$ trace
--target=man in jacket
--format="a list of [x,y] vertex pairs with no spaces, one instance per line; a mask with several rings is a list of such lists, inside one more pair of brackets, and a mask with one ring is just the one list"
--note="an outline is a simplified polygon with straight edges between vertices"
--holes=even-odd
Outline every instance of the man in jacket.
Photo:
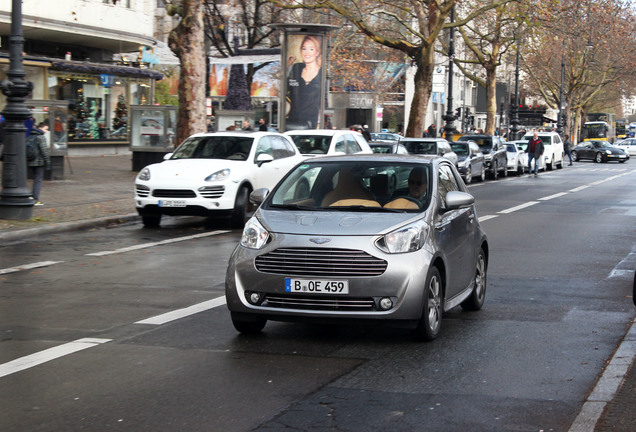
[[537,176],[538,174],[538,167],[539,161],[543,154],[543,144],[542,140],[538,136],[538,132],[534,130],[533,137],[529,140],[528,147],[528,170],[530,174],[532,171],[532,160],[534,159],[535,162],[534,167],[534,175]]
[[36,202],[35,205],[38,206],[43,205],[40,199],[40,193],[42,186],[45,170],[51,170],[51,162],[48,143],[45,134],[48,130],[48,123],[42,122],[32,129],[29,137],[34,136],[38,142],[38,150],[35,159],[28,161],[28,166],[33,170],[33,179],[32,194],[33,198]]

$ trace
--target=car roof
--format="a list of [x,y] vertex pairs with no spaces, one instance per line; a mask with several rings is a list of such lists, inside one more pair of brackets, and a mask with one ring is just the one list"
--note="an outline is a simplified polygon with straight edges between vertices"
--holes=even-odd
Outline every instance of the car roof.
[[259,137],[265,135],[282,135],[281,133],[274,131],[220,131],[216,132],[204,132],[198,133],[191,135],[192,137],[207,136],[248,136]]
[[285,135],[316,135],[329,136],[333,136],[346,133],[352,133],[361,135],[359,132],[351,130],[340,130],[318,129],[304,129],[300,130],[290,130],[283,133]]
[[447,142],[447,140],[443,138],[429,137],[422,137],[418,138],[412,137],[404,137],[400,139],[400,142],[408,141],[427,142]]

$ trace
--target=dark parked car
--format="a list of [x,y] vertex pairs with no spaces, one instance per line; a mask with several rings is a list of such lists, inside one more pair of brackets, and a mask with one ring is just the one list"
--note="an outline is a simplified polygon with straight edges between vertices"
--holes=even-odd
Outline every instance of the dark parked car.
[[507,154],[505,142],[500,137],[495,135],[475,134],[461,136],[457,141],[475,141],[484,155],[487,173],[492,179],[496,179],[500,174],[505,177],[507,176]]
[[580,143],[572,149],[572,157],[574,161],[577,161],[585,159],[592,160],[598,163],[614,160],[623,163],[629,159],[629,155],[623,150],[617,147],[612,146],[609,142],[600,140],[593,140],[591,141],[585,141]]
[[456,165],[457,165],[457,155],[452,150],[448,141],[442,138],[402,138],[400,141],[406,148],[409,154],[424,155],[436,155],[445,157]]
[[486,170],[484,160],[484,156],[475,142],[471,141],[455,141],[457,142],[450,142],[452,150],[457,154],[458,159],[457,168],[465,183],[469,185],[474,177],[481,181],[485,181],[485,174]]

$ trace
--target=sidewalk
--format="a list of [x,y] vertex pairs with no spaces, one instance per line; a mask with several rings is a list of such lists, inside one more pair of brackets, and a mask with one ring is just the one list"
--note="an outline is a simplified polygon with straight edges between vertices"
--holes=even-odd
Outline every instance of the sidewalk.
[[[132,172],[132,155],[110,155],[106,156],[93,156],[71,157],[65,161],[65,180],[44,182],[40,199],[45,205],[34,207],[33,218],[27,221],[0,220],[0,242],[25,238],[48,232],[82,229],[138,220],[133,200],[135,172]],[[634,352],[636,348],[636,326],[632,326],[631,330],[606,368],[595,389],[586,398],[586,402],[569,432],[636,432],[636,368],[634,364]]]

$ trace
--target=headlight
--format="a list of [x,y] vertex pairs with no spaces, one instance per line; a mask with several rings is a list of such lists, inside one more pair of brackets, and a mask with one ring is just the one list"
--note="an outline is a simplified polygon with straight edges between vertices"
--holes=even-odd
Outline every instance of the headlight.
[[261,249],[267,242],[269,238],[269,232],[263,228],[257,218],[253,217],[246,223],[244,228],[240,243],[244,247],[252,249]]
[[142,169],[138,175],[138,179],[141,180],[145,181],[150,180],[151,174],[150,176],[150,171],[148,167],[146,167]]
[[230,173],[230,169],[223,169],[212,174],[205,178],[205,181],[221,181],[225,180],[229,177]]
[[605,150],[605,151],[607,155],[611,155],[612,154],[611,150]]
[[376,246],[381,250],[387,253],[404,253],[416,251],[422,248],[424,244],[428,230],[426,225],[422,222],[417,222],[413,224],[399,229],[383,236],[376,241]]

